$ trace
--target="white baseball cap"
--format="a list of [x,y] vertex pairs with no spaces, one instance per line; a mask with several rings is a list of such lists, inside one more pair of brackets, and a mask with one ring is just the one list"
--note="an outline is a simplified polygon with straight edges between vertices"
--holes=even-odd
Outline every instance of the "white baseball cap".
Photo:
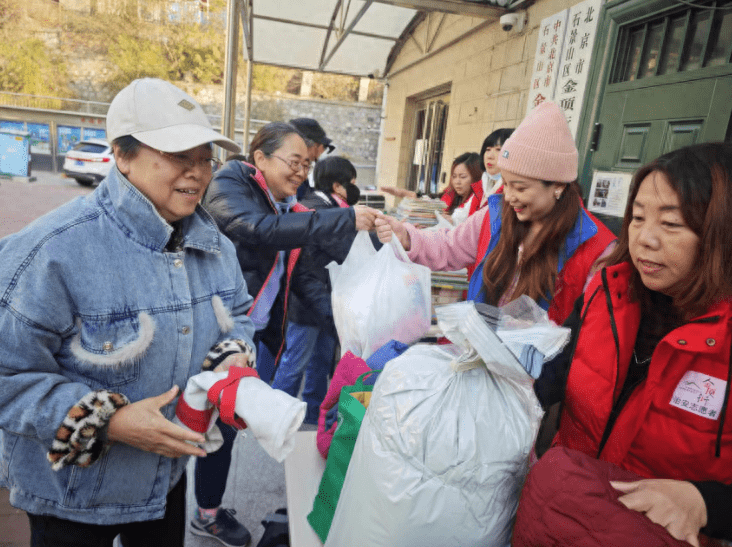
[[149,147],[165,152],[173,153],[188,150],[203,144],[214,143],[231,152],[238,153],[242,150],[238,144],[213,130],[207,116],[196,100],[174,85],[161,79],[145,78],[135,80],[117,94],[110,105],[107,114],[107,137],[110,143],[119,137],[130,135]]

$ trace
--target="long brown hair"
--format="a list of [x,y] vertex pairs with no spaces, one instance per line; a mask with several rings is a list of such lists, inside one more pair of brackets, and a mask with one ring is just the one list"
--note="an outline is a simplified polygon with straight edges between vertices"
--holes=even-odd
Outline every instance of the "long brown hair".
[[452,164],[450,174],[450,181],[445,193],[454,195],[450,205],[446,210],[446,214],[452,214],[456,208],[460,207],[473,193],[472,188],[470,194],[464,196],[458,195],[452,184],[452,175],[456,167],[461,164],[465,165],[471,177],[471,185],[482,178],[482,164],[479,154],[472,152],[467,152],[455,158]]
[[[501,234],[496,246],[486,259],[483,270],[483,282],[486,294],[486,303],[496,306],[503,295],[510,287],[518,268],[518,282],[509,298],[525,294],[537,301],[543,298],[551,299],[554,293],[560,249],[568,233],[572,230],[581,209],[581,190],[576,180],[568,184],[547,216],[543,227],[528,248],[523,248],[521,264],[518,264],[518,249],[528,234],[531,223],[519,221],[516,214],[504,198],[502,208]],[[554,183],[541,181],[546,187]]]
[[[700,239],[695,267],[679,289],[680,296],[674,300],[675,307],[686,316],[702,315],[714,302],[732,296],[732,230],[730,224],[732,213],[732,144],[719,142],[688,146],[665,154],[640,168],[634,175],[627,204],[620,237],[616,248],[606,260],[609,265],[625,262],[632,264],[629,248],[629,227],[633,214],[633,205],[642,181],[653,172],[660,172],[679,196],[681,214],[686,224]],[[644,285],[634,265],[630,283],[631,297],[648,305],[650,292]]]

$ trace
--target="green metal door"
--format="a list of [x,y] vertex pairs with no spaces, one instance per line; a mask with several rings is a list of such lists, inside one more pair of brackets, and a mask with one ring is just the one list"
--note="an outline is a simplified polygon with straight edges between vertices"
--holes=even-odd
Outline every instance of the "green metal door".
[[[584,132],[586,144],[582,182],[586,196],[594,171],[633,172],[642,165],[664,153],[692,143],[723,140],[727,137],[732,110],[732,1],[705,2],[702,7],[692,7],[670,0],[638,1],[612,2],[605,6],[605,52],[596,51],[594,61],[605,64],[604,70],[597,71],[606,82],[596,87],[594,123],[585,122]],[[614,231],[618,233],[622,219],[605,215],[598,215]]]

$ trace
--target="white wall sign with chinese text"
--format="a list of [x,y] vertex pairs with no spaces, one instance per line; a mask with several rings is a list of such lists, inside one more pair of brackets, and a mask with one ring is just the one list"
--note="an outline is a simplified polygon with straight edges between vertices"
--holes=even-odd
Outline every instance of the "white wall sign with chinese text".
[[530,112],[534,107],[546,100],[554,100],[555,91],[564,41],[569,10],[568,9],[546,18],[541,21],[534,60],[533,73],[530,82],[530,87],[526,113]]
[[608,215],[620,217],[624,216],[625,209],[632,179],[632,174],[620,172],[609,172],[595,171],[593,177],[588,200],[588,210],[592,212],[602,213]]
[[587,80],[592,51],[597,31],[597,26],[602,0],[586,0],[569,9],[569,15],[566,26],[566,34],[561,58],[558,64],[559,73],[555,90],[554,100],[563,110],[567,119],[572,135],[576,136]]

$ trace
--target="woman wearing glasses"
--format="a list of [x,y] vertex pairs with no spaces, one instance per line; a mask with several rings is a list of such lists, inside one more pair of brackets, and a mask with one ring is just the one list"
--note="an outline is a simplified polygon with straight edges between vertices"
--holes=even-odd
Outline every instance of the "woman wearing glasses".
[[137,79],[114,98],[107,115],[107,135],[113,144],[116,166],[93,193],[62,206],[0,242],[0,429],[0,485],[9,488],[11,504],[29,513],[32,547],[59,546],[111,547],[116,536],[121,535],[125,546],[183,547],[185,531],[185,467],[188,455],[206,455],[197,445],[204,437],[171,423],[178,389],[224,346],[233,350],[225,365],[250,363],[254,328],[246,313],[253,302],[239,268],[234,247],[218,230],[212,219],[198,204],[213,174],[212,143],[234,152],[240,147],[212,129],[204,112],[192,97],[161,79]]
[[[375,210],[362,206],[309,211],[296,203],[296,192],[307,176],[310,164],[306,142],[295,127],[287,123],[275,122],[263,126],[251,141],[248,157],[231,160],[216,173],[203,203],[222,231],[234,242],[242,272],[254,301],[249,314],[256,328],[255,339],[278,360],[283,350],[288,294],[292,291],[310,307],[313,318],[322,317],[323,325],[332,315],[329,295],[320,290],[318,283],[312,282],[307,269],[295,268],[302,247],[318,249],[340,263],[344,259],[358,230],[370,230],[377,215]],[[198,507],[192,526],[193,533],[216,538],[228,544],[243,545],[242,538],[248,538],[247,530],[220,507],[224,492],[235,431],[229,426],[219,424],[225,439],[225,445],[218,451],[196,462],[196,495]],[[269,381],[274,371],[262,357],[265,352],[259,351],[258,368],[261,379]]]

